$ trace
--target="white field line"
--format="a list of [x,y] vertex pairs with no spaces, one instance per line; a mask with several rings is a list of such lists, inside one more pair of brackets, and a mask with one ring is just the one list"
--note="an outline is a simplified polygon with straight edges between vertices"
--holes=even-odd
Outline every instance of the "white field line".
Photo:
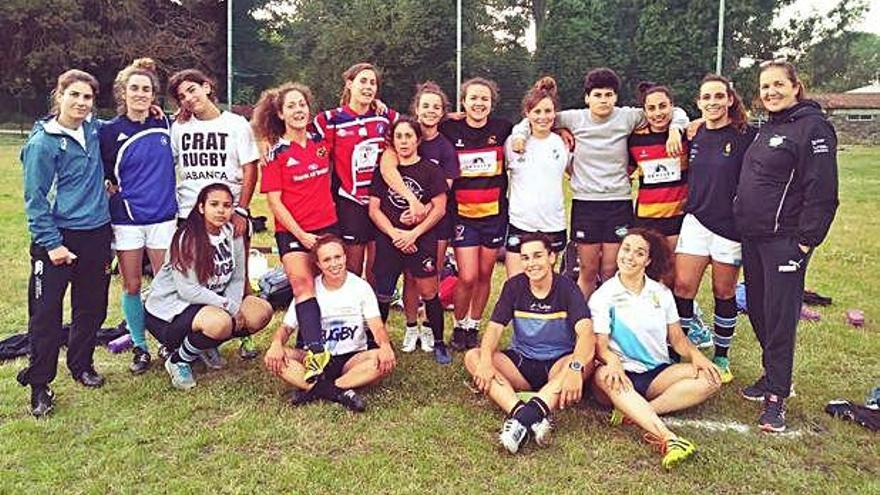
[[[676,427],[688,427],[706,430],[715,432],[730,431],[742,434],[747,434],[753,432],[761,432],[759,428],[751,426],[735,421],[723,421],[692,419],[684,419],[672,417],[664,417],[662,421],[669,426]],[[771,434],[772,436],[787,437],[799,437],[809,432],[798,430],[791,430],[780,433]]]

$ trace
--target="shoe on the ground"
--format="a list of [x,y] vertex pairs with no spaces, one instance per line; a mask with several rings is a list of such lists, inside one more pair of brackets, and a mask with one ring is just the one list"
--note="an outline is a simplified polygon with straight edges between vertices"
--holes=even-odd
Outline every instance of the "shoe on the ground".
[[450,351],[442,340],[434,343],[433,351],[435,360],[438,364],[443,365],[449,365],[452,361],[452,357]]
[[410,353],[414,351],[417,345],[420,334],[419,326],[406,326],[403,341],[401,347],[401,351],[405,353]]
[[220,354],[218,348],[211,348],[203,350],[200,354],[200,358],[207,368],[214,370],[223,369],[226,365],[226,361]]
[[259,352],[253,339],[251,336],[247,336],[239,338],[240,344],[238,353],[241,359],[246,360],[251,360],[256,358],[259,356]]
[[98,374],[94,369],[90,369],[81,372],[74,377],[75,381],[76,381],[85,386],[91,388],[98,388],[104,385],[105,380],[102,375]]
[[305,368],[304,379],[307,383],[312,383],[316,381],[323,372],[330,360],[331,356],[329,350],[324,350],[315,354],[312,350],[306,350],[305,357],[303,363]]
[[531,432],[536,443],[541,447],[546,447],[550,445],[552,440],[551,436],[552,428],[552,423],[548,417],[544,417],[539,421],[531,425]]
[[785,422],[785,414],[784,399],[778,396],[769,393],[765,395],[763,411],[758,421],[760,429],[766,432],[777,433],[782,432],[786,429]]
[[465,336],[466,344],[467,349],[473,349],[479,347],[479,334],[477,329],[468,329]]
[[466,331],[464,328],[456,326],[453,330],[452,338],[450,344],[451,348],[456,351],[463,351],[467,349],[467,342]]
[[695,454],[696,450],[694,443],[686,439],[679,437],[666,440],[661,463],[662,467],[668,470],[671,469]]
[[132,362],[129,367],[130,372],[135,375],[141,374],[147,371],[151,365],[151,356],[149,352],[137,346],[134,346],[132,352],[133,353]]
[[[763,402],[766,394],[767,394],[766,385],[766,376],[761,376],[755,383],[742,389],[741,392],[741,396],[747,400],[758,402]],[[792,382],[788,399],[796,396],[794,384]]]
[[189,364],[185,362],[174,363],[169,359],[165,361],[165,368],[171,379],[171,383],[175,388],[183,390],[189,390],[196,386],[196,382],[193,375],[192,370]]
[[717,368],[718,368],[722,384],[726,384],[731,382],[734,378],[732,373],[730,369],[730,362],[728,357],[721,356],[717,356],[713,358],[713,362]]
[[714,345],[712,332],[700,322],[695,319],[688,330],[687,337],[698,349],[702,349],[711,347]]
[[349,389],[341,392],[335,399],[336,402],[342,405],[346,408],[354,412],[364,412],[366,408],[365,400],[353,390]]
[[164,345],[159,345],[158,349],[157,354],[161,361],[165,361],[169,359],[170,357],[172,352],[169,348]]
[[499,441],[506,450],[512,454],[516,454],[521,446],[527,438],[528,431],[526,427],[513,417],[508,417],[502,425],[502,429],[499,435]]
[[317,399],[317,396],[313,393],[312,389],[306,390],[293,389],[285,394],[285,401],[291,406],[296,407],[313,401]]
[[47,386],[42,387],[32,387],[31,392],[31,413],[34,417],[39,418],[44,417],[51,413],[54,407],[54,392]]
[[426,325],[422,325],[419,335],[420,347],[423,352],[433,352],[435,343],[435,341],[432,328]]

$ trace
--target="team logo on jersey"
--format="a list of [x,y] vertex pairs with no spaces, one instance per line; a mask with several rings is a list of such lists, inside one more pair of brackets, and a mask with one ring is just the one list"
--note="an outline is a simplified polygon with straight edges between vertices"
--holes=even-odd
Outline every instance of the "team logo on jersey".
[[661,307],[660,304],[659,295],[655,292],[651,294],[652,302],[655,309],[659,309]]
[[128,139],[130,137],[124,133],[120,133],[117,138],[117,142],[124,141]]
[[723,148],[722,154],[726,157],[729,157],[732,151],[732,143],[730,142],[726,142]]
[[422,261],[422,265],[425,272],[431,272],[435,270],[435,268],[433,260],[429,258],[427,258]]
[[317,150],[317,156],[323,158],[327,156],[328,152],[326,146],[321,145]]
[[786,136],[777,135],[773,135],[769,140],[768,145],[772,148],[776,148],[780,146],[784,143],[785,137]]
[[490,146],[494,146],[497,145],[497,137],[494,135],[490,135],[487,139],[486,143]]
[[169,145],[168,139],[164,136],[163,135],[160,139],[160,142],[163,147],[165,147]]
[[286,167],[292,167],[298,165],[300,162],[294,158],[293,157],[289,157],[286,163]]
[[379,123],[377,126],[377,131],[379,135],[383,135],[385,132],[386,128],[384,124],[383,123]]
[[457,139],[454,145],[457,148],[462,148],[465,146],[462,140],[461,138]]

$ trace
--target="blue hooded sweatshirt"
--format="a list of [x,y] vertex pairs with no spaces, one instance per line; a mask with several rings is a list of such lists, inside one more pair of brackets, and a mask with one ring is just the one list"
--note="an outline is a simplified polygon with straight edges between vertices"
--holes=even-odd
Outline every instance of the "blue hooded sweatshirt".
[[95,120],[85,120],[83,124],[85,147],[64,131],[54,118],[36,122],[29,138],[21,152],[21,159],[24,170],[24,197],[28,226],[33,242],[48,250],[61,246],[63,241],[60,229],[81,230],[95,229],[110,222],[107,194],[104,187],[104,174],[99,146],[99,123]]

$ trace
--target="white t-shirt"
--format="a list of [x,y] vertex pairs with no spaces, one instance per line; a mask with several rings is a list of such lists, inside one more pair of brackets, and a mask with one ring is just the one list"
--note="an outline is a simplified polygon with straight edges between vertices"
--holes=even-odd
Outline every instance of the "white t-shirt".
[[556,232],[566,229],[563,186],[563,177],[570,158],[569,153],[561,137],[552,133],[545,138],[540,139],[532,136],[527,140],[524,153],[520,154],[511,151],[512,139],[508,138],[504,148],[509,171],[509,220],[512,225],[525,231]]
[[[330,290],[325,287],[322,275],[315,277],[316,298],[321,310],[321,322],[324,338],[331,355],[339,355],[367,350],[366,320],[380,316],[377,299],[370,285],[355,274],[348,272],[345,281],[341,287],[335,290]],[[292,302],[282,322],[293,328],[298,328],[295,306]]]
[[234,231],[231,224],[226,224],[221,229],[219,235],[213,235],[209,234],[209,239],[213,248],[214,275],[206,282],[206,287],[217,294],[223,294],[232,277],[235,267],[235,259],[233,251],[233,245]]
[[176,164],[178,184],[177,188],[179,209],[178,216],[182,218],[188,216],[202,188],[210,184],[219,182],[227,184],[232,191],[236,205],[239,199],[243,180],[243,165],[259,159],[259,153],[251,127],[243,117],[223,110],[219,117],[211,120],[202,120],[192,117],[186,122],[174,122],[171,128],[171,142]]
[[625,370],[638,373],[649,371],[659,365],[672,362],[669,356],[667,342],[668,332],[667,325],[678,322],[679,318],[672,292],[663,285],[647,277],[645,279],[645,285],[640,294],[633,294],[620,283],[619,274],[606,282],[593,293],[589,301],[589,307],[593,320],[593,328],[596,334],[610,334],[610,348],[620,359]]

